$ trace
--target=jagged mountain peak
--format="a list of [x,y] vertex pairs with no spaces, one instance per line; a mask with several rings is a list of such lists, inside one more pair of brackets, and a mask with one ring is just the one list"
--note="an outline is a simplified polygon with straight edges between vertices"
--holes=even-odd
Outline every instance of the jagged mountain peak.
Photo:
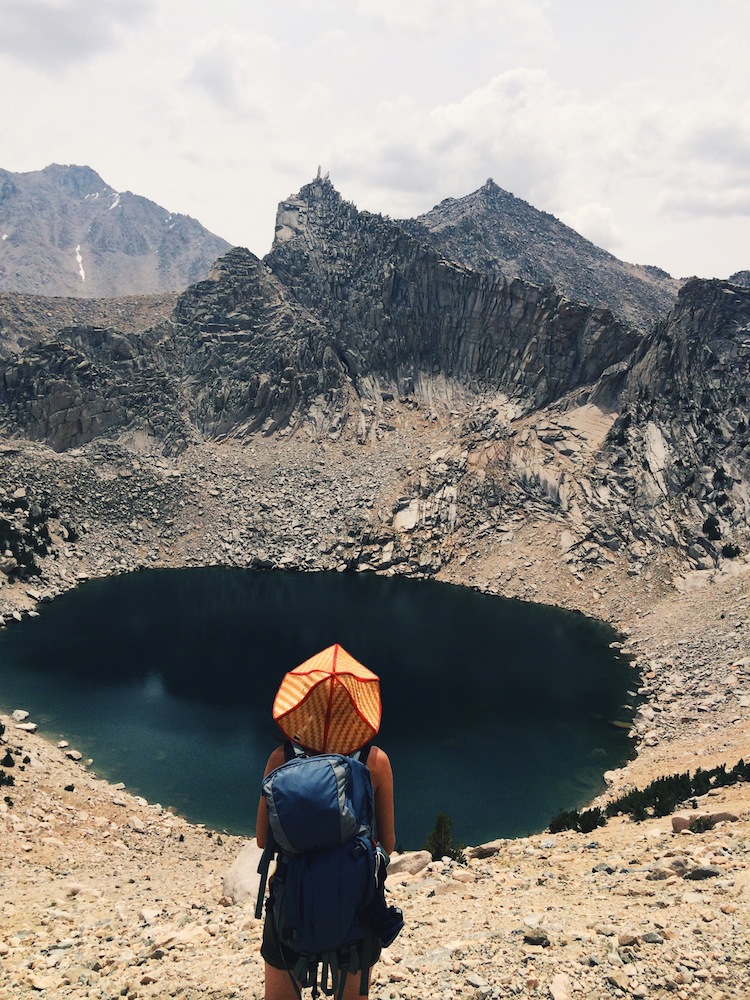
[[84,197],[115,194],[114,189],[109,186],[94,169],[86,165],[66,165],[53,163],[35,172],[30,172],[29,176],[36,175],[69,190],[75,194]]
[[300,190],[279,203],[277,211],[273,249],[308,232],[312,228],[319,228],[334,218],[352,218],[359,214],[354,203],[345,200],[332,183],[328,174],[321,176],[320,171],[317,176],[310,182],[302,186]]
[[666,314],[673,304],[680,283],[658,268],[627,263],[592,243],[551,214],[536,208],[502,188],[489,178],[482,187],[464,197],[444,199],[430,211],[403,224],[415,235],[430,242],[445,257],[481,271],[499,271],[509,277],[518,277],[543,285],[553,285],[566,297],[592,305],[609,308],[644,330],[648,329],[655,319]]
[[278,205],[274,243],[268,259],[277,259],[285,244],[300,242],[307,254],[321,255],[335,265],[345,243],[360,242],[358,256],[364,251],[363,230],[368,230],[367,251],[373,251],[379,241],[379,253],[408,238],[428,247],[446,262],[482,273],[502,274],[507,279],[517,278],[554,289],[567,298],[597,308],[606,308],[644,333],[673,307],[680,284],[659,268],[626,263],[592,243],[551,214],[538,209],[488,179],[482,187],[461,198],[445,198],[429,212],[414,219],[396,220],[362,211],[342,197],[329,178],[320,174]]

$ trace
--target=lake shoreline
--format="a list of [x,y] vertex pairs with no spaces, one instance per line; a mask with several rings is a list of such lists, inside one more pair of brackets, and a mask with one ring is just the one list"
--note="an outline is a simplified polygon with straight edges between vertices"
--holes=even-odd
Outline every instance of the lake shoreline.
[[[261,773],[275,733],[267,711],[282,673],[335,639],[378,670],[384,692],[385,716],[379,740],[397,765],[402,796],[399,843],[415,849],[425,841],[439,812],[451,815],[459,842],[525,835],[543,829],[558,810],[578,807],[605,785],[601,775],[627,759],[636,680],[611,631],[598,622],[554,608],[498,598],[428,580],[384,579],[373,574],[261,572],[216,568],[148,571],[90,582],[85,589],[59,596],[34,622],[1,636],[3,706],[31,710],[35,720],[77,744],[99,769],[143,796],[175,805],[185,815],[219,829],[249,834],[240,773]],[[468,766],[468,748],[478,742],[492,750]],[[287,608],[296,607],[294,629],[287,628]],[[388,636],[371,623],[393,621]],[[265,662],[277,662],[277,676],[264,668]],[[420,704],[420,718],[415,720],[410,706]],[[456,685],[456,664],[461,662],[460,685]]]

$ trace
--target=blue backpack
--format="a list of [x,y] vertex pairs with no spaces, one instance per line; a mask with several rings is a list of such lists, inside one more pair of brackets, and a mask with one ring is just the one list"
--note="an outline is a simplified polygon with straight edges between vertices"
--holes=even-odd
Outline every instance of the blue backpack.
[[275,854],[278,862],[270,888],[268,916],[279,946],[297,959],[290,971],[294,981],[313,988],[313,997],[318,997],[318,970],[321,966],[320,984],[324,993],[342,995],[347,971],[361,971],[360,993],[367,993],[371,955],[372,930],[370,912],[379,909],[388,857],[374,842],[374,798],[369,768],[355,755],[323,754],[308,756],[293,746],[294,756],[263,778],[262,793],[268,805],[269,827],[266,847],[258,869],[261,875],[256,917],[260,918],[269,864]]

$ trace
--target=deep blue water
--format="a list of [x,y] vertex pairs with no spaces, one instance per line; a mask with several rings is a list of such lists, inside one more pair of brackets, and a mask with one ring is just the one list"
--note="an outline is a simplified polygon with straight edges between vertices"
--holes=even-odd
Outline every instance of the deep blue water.
[[42,607],[40,615],[0,632],[0,706],[7,711],[24,707],[50,739],[65,738],[94,762],[92,770],[112,781],[123,781],[131,791],[173,807],[192,820],[240,834],[252,834],[262,769],[276,739],[270,706],[283,673],[335,641],[380,676],[384,710],[378,742],[391,756],[395,775],[398,846],[421,847],[440,810],[451,815],[455,840],[469,844],[541,831],[560,809],[581,806],[603,788],[602,772],[625,762],[632,747],[626,731],[612,725],[612,720],[630,721],[637,677],[626,659],[608,646],[617,636],[608,626],[575,613],[491,596],[446,584],[363,574],[266,572],[221,568],[147,571],[90,582]]

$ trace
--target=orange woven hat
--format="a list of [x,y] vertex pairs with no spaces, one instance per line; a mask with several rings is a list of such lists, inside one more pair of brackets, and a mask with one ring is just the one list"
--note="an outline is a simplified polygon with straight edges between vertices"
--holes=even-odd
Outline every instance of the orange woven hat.
[[379,731],[381,717],[380,683],[378,676],[356,660],[337,644],[323,650],[285,675],[274,700],[273,718],[286,736],[306,749],[319,753],[352,753],[361,747]]

